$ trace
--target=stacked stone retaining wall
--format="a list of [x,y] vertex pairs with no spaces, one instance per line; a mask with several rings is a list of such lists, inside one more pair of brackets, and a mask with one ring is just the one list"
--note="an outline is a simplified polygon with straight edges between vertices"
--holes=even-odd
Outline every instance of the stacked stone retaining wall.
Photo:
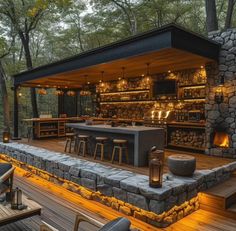
[[236,162],[231,163],[211,170],[197,170],[192,177],[178,177],[171,174],[164,174],[163,179],[163,188],[153,188],[149,187],[148,176],[135,173],[97,163],[92,162],[71,157],[65,154],[46,150],[23,144],[13,143],[6,144],[0,143],[0,148],[1,158],[10,161],[16,161],[24,165],[30,170],[33,166],[33,172],[49,180],[63,183],[63,179],[70,184],[70,189],[89,199],[93,199],[107,205],[128,215],[130,215],[147,222],[160,227],[164,227],[172,223],[198,209],[198,193],[207,189],[229,178],[231,174],[236,168]]

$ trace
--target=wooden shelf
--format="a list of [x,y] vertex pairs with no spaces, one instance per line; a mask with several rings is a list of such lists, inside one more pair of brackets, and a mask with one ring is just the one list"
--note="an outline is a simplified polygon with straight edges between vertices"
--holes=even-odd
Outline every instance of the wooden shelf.
[[182,98],[178,99],[181,100],[185,101],[184,100],[188,101],[192,100],[190,101],[200,101],[198,100],[204,101],[207,99],[200,97],[198,98]]
[[47,129],[40,129],[40,132],[51,131],[57,131],[59,129],[57,128],[49,128]]
[[205,87],[206,85],[206,83],[203,83],[199,84],[195,84],[183,85],[179,85],[179,88],[183,88],[194,87],[192,88],[197,87]]
[[107,104],[122,103],[146,103],[151,102],[149,103],[153,103],[157,100],[128,100],[126,101],[102,101],[99,103],[103,104]]
[[50,134],[44,135],[40,135],[39,138],[43,138],[50,137],[55,137],[59,135],[56,133],[54,134]]
[[107,95],[112,94],[127,93],[134,93],[138,92],[136,93],[141,92],[148,92],[151,90],[149,89],[135,89],[131,90],[120,91],[108,92],[104,92],[99,94],[102,95]]
[[191,128],[195,129],[193,128],[200,129],[205,129],[205,121],[204,123],[198,122],[194,123],[196,122],[170,122],[166,124],[170,127],[183,128]]

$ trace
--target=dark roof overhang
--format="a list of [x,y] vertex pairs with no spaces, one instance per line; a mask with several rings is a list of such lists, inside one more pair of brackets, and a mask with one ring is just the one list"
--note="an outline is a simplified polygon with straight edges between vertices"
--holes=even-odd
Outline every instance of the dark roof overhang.
[[218,61],[220,46],[219,44],[199,35],[182,28],[174,24],[171,24],[166,26],[133,36],[123,40],[91,50],[84,52],[72,57],[48,64],[26,71],[14,75],[14,85],[20,85],[26,82],[37,80],[41,78],[53,76],[60,74],[87,68],[101,64],[112,62],[119,60],[159,51],[172,48],[188,52],[205,58],[214,61]]

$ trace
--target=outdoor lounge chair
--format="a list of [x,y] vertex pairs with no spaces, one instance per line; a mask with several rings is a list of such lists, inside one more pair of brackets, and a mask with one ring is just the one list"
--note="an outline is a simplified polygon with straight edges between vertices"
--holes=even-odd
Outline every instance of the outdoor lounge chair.
[[0,195],[7,192],[11,192],[12,191],[13,181],[13,175],[15,167],[8,163],[0,163]]
[[[99,231],[131,231],[130,227],[131,225],[131,223],[127,218],[121,217],[111,221],[104,225],[101,223],[91,218],[84,214],[78,214],[76,217],[76,219],[73,231],[77,231],[81,230],[79,228],[81,222],[86,222],[95,227]],[[45,223],[46,224],[42,225],[41,224],[40,231],[56,231],[58,230]],[[138,231],[137,229],[136,231]]]

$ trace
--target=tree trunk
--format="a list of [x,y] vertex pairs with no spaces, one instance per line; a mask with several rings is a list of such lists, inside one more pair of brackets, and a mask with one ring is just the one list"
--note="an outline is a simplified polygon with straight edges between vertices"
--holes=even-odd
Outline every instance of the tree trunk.
[[[22,31],[19,31],[19,36],[21,40],[24,50],[25,57],[26,61],[26,65],[28,70],[31,70],[33,67],[31,55],[29,47],[29,34],[24,35]],[[30,90],[31,96],[31,103],[32,107],[33,117],[36,118],[39,116],[38,113],[37,102],[36,97],[36,93],[35,88],[31,88]]]
[[218,30],[218,21],[216,11],[216,5],[215,0],[205,0],[206,17],[206,22],[207,32],[215,31]]
[[7,90],[5,79],[6,79],[5,73],[3,68],[1,60],[0,61],[0,86],[2,98],[3,106],[3,118],[5,129],[10,130],[10,115],[9,104]]
[[235,3],[236,1],[234,0],[228,0],[228,5],[226,18],[225,23],[225,29],[227,29],[231,27],[232,19],[233,12]]

